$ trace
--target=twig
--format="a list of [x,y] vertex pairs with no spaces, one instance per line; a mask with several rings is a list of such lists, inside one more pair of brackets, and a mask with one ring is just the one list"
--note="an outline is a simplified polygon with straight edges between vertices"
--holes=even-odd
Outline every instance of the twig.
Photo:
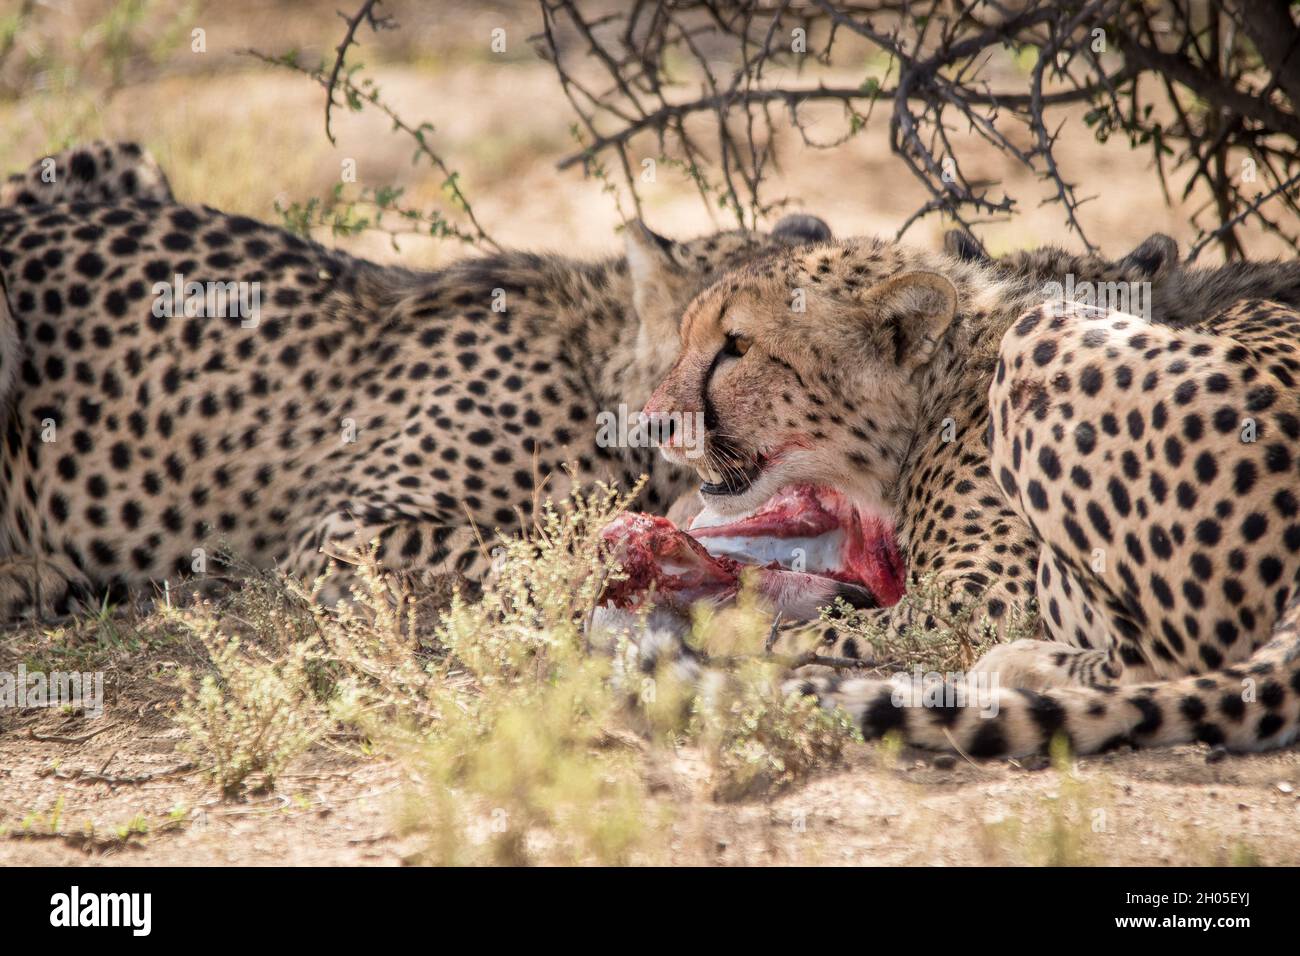
[[366,0],[353,16],[349,17],[340,10],[337,15],[348,24],[344,37],[336,48],[336,57],[326,83],[325,128],[326,135],[332,145],[336,142],[331,125],[332,108],[335,104],[334,94],[343,69],[347,51],[349,47],[360,42],[356,38],[356,33],[360,25],[365,21],[375,33],[382,29],[394,29],[396,25],[392,17],[384,16],[377,16],[374,10],[383,0]]
[[810,665],[819,665],[839,669],[869,669],[876,665],[871,662],[858,659],[824,655],[813,652],[806,652],[795,655],[774,654],[766,651],[762,654],[742,654],[717,656],[709,655],[706,661],[711,665],[730,666],[760,660],[776,663],[787,669],[794,669]]
[[59,735],[49,735],[41,734],[33,730],[29,730],[29,737],[34,740],[42,742],[49,742],[65,744],[81,744],[112,729],[116,725],[111,725],[87,734],[75,737],[71,737]]
[[114,786],[121,785],[133,786],[164,778],[188,774],[197,768],[193,762],[186,762],[166,770],[138,775],[112,776],[86,770],[63,771],[51,769],[41,772],[39,776],[65,781],[84,783],[100,783]]
[[988,773],[988,768],[975,761],[957,742],[947,727],[943,727],[943,732],[949,743],[957,754],[961,756],[967,763],[984,773]]
[[852,658],[846,658],[835,656],[821,655],[814,652],[806,652],[784,660],[789,660],[788,666],[793,669],[809,665],[819,665],[839,669],[868,669],[874,666],[873,662]]
[[[1300,211],[1283,186],[1296,161],[1300,119],[1288,94],[1300,90],[1300,32],[1283,3],[1200,3],[1196,0],[1165,0],[1155,5],[1129,0],[1023,0],[1015,5],[988,0],[692,0],[636,3],[623,13],[585,0],[542,0],[544,32],[533,40],[554,70],[576,115],[582,148],[559,161],[561,170],[581,164],[586,174],[606,179],[602,157],[612,154],[623,170],[624,189],[605,183],[622,210],[622,193],[640,207],[632,144],[652,137],[661,161],[687,172],[712,214],[719,206],[734,212],[746,227],[778,205],[765,197],[765,175],[779,165],[780,106],[803,144],[814,149],[843,145],[871,121],[876,102],[889,103],[889,149],[929,195],[898,232],[937,211],[968,231],[978,217],[1004,217],[1018,208],[1015,197],[991,193],[992,183],[972,183],[964,174],[954,119],[1004,156],[1052,185],[1048,202],[1063,205],[1068,228],[1092,249],[1079,209],[1086,201],[1062,167],[1062,106],[1090,103],[1086,119],[1099,141],[1123,131],[1134,150],[1149,146],[1164,195],[1169,199],[1167,173],[1186,167],[1188,189],[1208,192],[1229,256],[1241,254],[1231,229],[1248,218],[1296,246],[1300,242],[1249,202],[1229,173],[1239,154],[1256,159],[1290,211]],[[857,86],[806,79],[813,67],[835,68],[836,33],[852,34],[889,61],[884,75],[869,75]],[[984,79],[985,67],[1005,49],[1038,57],[1026,80]],[[839,136],[810,135],[809,106],[840,103],[847,130]],[[1006,123],[1025,126],[1032,145],[1021,148]],[[595,70],[580,72],[571,61],[575,48]],[[788,40],[794,26],[804,30],[802,47]],[[718,66],[735,64],[729,78]]]
[[250,48],[237,51],[241,55],[247,55],[269,65],[289,69],[312,79],[328,89],[331,82],[338,82],[355,102],[367,102],[379,110],[391,121],[393,128],[411,137],[417,143],[417,155],[423,155],[444,176],[443,185],[450,193],[453,203],[461,208],[474,231],[474,240],[494,250],[501,251],[501,247],[486,231],[479,222],[468,199],[459,186],[457,173],[450,169],[445,160],[427,142],[427,135],[434,128],[427,122],[415,128],[399,116],[393,108],[380,98],[377,88],[361,89],[346,75],[333,80],[327,77],[321,68],[311,69],[304,67],[291,58],[271,56]]
[[782,612],[778,612],[774,617],[765,642],[765,651],[771,652],[777,638],[779,626],[782,622],[783,616]]
[[1189,263],[1195,261],[1202,250],[1221,235],[1234,228],[1259,209],[1267,201],[1281,193],[1300,184],[1300,173],[1297,173],[1268,192],[1262,194],[1245,209],[1212,231],[1204,234],[1190,247],[1186,260]]

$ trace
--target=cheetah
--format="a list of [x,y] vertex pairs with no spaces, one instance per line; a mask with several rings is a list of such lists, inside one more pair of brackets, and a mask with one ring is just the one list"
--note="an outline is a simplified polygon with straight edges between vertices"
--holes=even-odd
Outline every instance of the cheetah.
[[[868,738],[895,731],[910,743],[985,757],[1031,754],[1062,733],[1077,753],[1196,740],[1244,751],[1282,746],[1295,738],[1300,710],[1300,598],[1293,595],[1300,568],[1300,501],[1292,490],[1300,463],[1299,264],[1260,263],[1197,271],[1176,265],[1176,250],[1159,240],[1128,262],[1046,253],[1000,264],[914,250],[873,239],[823,243],[741,267],[696,298],[681,321],[682,353],[645,408],[649,415],[703,411],[709,424],[699,469],[705,506],[722,515],[743,516],[792,485],[828,488],[854,502],[861,518],[891,523],[911,588],[928,578],[944,592],[954,615],[973,600],[979,625],[1004,633],[1011,618],[1039,611],[1041,638],[998,644],[971,670],[938,689],[838,674],[796,675],[787,686],[849,711]],[[1053,260],[1097,281],[1151,282],[1142,316],[1067,302],[1043,302],[1043,276]],[[937,624],[931,614],[903,602],[858,612],[889,634]],[[825,657],[865,657],[847,628],[818,628]],[[793,655],[807,627],[779,631],[774,649]],[[669,441],[661,453],[685,465],[681,449]],[[952,703],[980,700],[981,680],[991,708]]]
[[[0,183],[0,206],[44,204],[77,200],[107,201],[132,197],[155,202],[173,202],[173,196],[167,178],[150,153],[135,143],[95,141],[89,144],[74,146],[32,163],[25,172],[13,174]],[[15,379],[20,344],[17,328],[4,297],[0,295],[0,405],[6,404]]]
[[[0,299],[19,346],[4,353],[4,373],[13,378],[0,475],[0,611],[9,616],[58,611],[91,598],[194,576],[217,551],[314,580],[330,561],[375,544],[375,558],[386,571],[480,577],[488,565],[481,542],[520,528],[540,491],[561,498],[571,482],[616,481],[625,487],[649,474],[640,501],[648,510],[662,510],[695,479],[656,462],[652,448],[603,447],[597,440],[596,414],[625,404],[637,410],[674,358],[678,315],[710,278],[755,256],[830,236],[823,221],[803,214],[785,218],[768,234],[736,230],[678,243],[633,222],[626,234],[626,256],[591,262],[519,252],[471,258],[430,273],[374,265],[249,218],[206,208],[134,200],[103,204],[79,202],[0,209]],[[332,603],[351,594],[347,568],[332,576],[321,600]]]
[[0,206],[47,204],[80,200],[95,202],[135,199],[164,203],[175,201],[166,175],[149,152],[134,142],[95,141],[88,144],[73,146],[53,155],[39,159],[21,173],[13,174],[0,184]]

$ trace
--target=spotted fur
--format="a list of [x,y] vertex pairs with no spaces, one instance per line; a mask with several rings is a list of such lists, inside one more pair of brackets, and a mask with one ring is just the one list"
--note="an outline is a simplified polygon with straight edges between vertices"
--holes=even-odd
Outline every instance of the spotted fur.
[[[150,153],[135,143],[96,141],[88,144],[71,147],[51,156],[38,159],[23,172],[13,174],[0,183],[0,207],[81,200],[93,201],[135,198],[155,202],[172,202],[173,198],[167,178]],[[8,303],[3,275],[0,275],[0,405],[5,403],[15,382],[20,344],[16,320]]]
[[0,206],[47,204],[80,200],[96,202],[133,199],[168,203],[174,200],[167,177],[149,152],[133,142],[95,141],[87,144],[75,146],[36,161],[23,172],[10,175],[0,186]]
[[[562,496],[569,482],[560,466],[572,462],[575,480],[649,478],[641,505],[662,511],[691,478],[655,463],[652,449],[600,446],[596,415],[625,404],[635,413],[672,359],[677,319],[686,302],[714,273],[802,240],[812,218],[779,224],[771,236],[735,231],[677,244],[635,224],[628,232],[628,256],[593,262],[515,252],[461,262],[432,274],[376,266],[247,218],[198,207],[126,201],[23,206],[0,210],[0,278],[17,347],[4,349],[4,370],[15,381],[0,460],[0,611],[8,615],[61,609],[71,600],[193,575],[197,557],[225,550],[256,566],[277,566],[312,579],[332,554],[348,553],[377,539],[377,557],[385,569],[478,576],[485,566],[482,544],[528,520],[537,491]],[[159,298],[179,274],[187,282],[244,282],[260,296],[256,317],[228,308],[215,317],[158,308]],[[325,600],[347,595],[348,576],[338,574]]]

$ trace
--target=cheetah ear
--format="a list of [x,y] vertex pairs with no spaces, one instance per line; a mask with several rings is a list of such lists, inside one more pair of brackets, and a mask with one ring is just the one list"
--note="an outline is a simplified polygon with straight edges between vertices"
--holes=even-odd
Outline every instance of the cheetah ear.
[[893,277],[870,290],[867,301],[873,322],[886,335],[879,343],[883,351],[892,353],[895,363],[903,369],[911,371],[925,364],[932,355],[939,340],[949,327],[956,313],[957,301],[956,288],[948,278],[936,272],[911,272]]
[[974,236],[964,230],[954,229],[944,233],[943,244],[944,251],[952,257],[962,261],[982,263],[987,264],[992,261],[978,241]]
[[625,227],[625,247],[630,271],[634,282],[653,281],[662,270],[680,271],[680,267],[674,256],[674,251],[677,245],[674,241],[652,231],[639,219],[634,219]]
[[683,293],[689,298],[689,290],[683,291],[686,281],[685,271],[674,254],[677,244],[671,240],[655,233],[637,218],[628,224],[625,231],[626,255],[633,293],[633,306],[643,325],[665,327],[657,330],[675,337]]
[[1127,255],[1118,262],[1121,267],[1134,269],[1145,276],[1154,276],[1177,265],[1179,261],[1179,253],[1176,241],[1167,235],[1159,233],[1155,233],[1145,239]]

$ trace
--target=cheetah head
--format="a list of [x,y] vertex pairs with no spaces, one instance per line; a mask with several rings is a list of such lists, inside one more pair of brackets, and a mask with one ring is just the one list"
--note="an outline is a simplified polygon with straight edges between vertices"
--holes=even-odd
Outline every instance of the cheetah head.
[[961,230],[951,230],[944,235],[944,250],[954,259],[986,265],[1004,274],[1047,280],[1058,279],[1068,273],[1086,277],[1094,281],[1134,281],[1153,280],[1166,277],[1179,266],[1179,251],[1175,239],[1160,233],[1153,233],[1121,258],[1113,260],[1094,254],[1080,254],[1050,245],[1015,251],[996,259],[990,257],[970,234]]
[[802,246],[829,241],[833,237],[827,223],[812,215],[796,214],[783,217],[769,233],[749,230],[724,231],[687,241],[675,241],[653,232],[638,219],[625,229],[626,256],[632,289],[632,303],[639,325],[636,349],[639,363],[655,371],[658,378],[677,355],[680,319],[691,299],[723,274],[761,258]]
[[919,376],[957,312],[957,290],[941,270],[946,259],[924,255],[910,257],[888,243],[864,240],[808,249],[739,270],[708,289],[692,302],[681,322],[681,354],[646,406],[646,414],[668,426],[660,450],[669,460],[694,466],[704,481],[701,492],[706,507],[724,517],[750,513],[783,489],[801,485],[830,489],[870,515],[893,523],[892,491],[920,412]]

